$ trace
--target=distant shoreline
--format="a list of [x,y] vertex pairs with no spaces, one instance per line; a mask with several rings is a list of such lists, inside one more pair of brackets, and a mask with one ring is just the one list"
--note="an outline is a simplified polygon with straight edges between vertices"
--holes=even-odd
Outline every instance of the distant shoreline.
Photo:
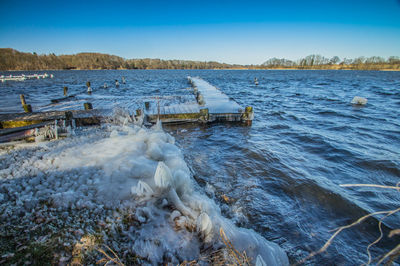
[[367,58],[363,57],[352,59],[341,59],[336,56],[329,59],[320,55],[310,55],[304,58],[294,61],[276,58],[271,58],[262,64],[256,65],[250,65],[230,64],[213,61],[171,60],[166,60],[146,58],[142,59],[127,59],[113,55],[97,53],[81,53],[69,55],[41,54],[21,52],[11,48],[0,48],[0,71],[44,71],[67,70],[116,70],[149,69],[153,70],[160,69],[169,69],[192,70],[206,69],[213,70],[250,70],[359,70],[382,71],[400,71],[400,57],[396,56],[392,56],[386,59],[376,56]]
[[330,69],[326,68],[322,69],[310,68],[210,68],[192,69],[186,68],[172,69],[158,68],[136,69],[123,68],[115,69],[102,69],[97,69],[18,69],[0,70],[0,72],[10,72],[33,71],[97,71],[106,70],[104,71],[113,70],[141,70],[139,71],[148,70],[236,70],[234,71],[243,70],[257,70],[255,71],[264,70],[278,70],[282,71],[289,70],[301,70],[330,71],[379,71],[396,72],[400,71],[400,69],[349,69],[345,68],[341,69],[334,68]]

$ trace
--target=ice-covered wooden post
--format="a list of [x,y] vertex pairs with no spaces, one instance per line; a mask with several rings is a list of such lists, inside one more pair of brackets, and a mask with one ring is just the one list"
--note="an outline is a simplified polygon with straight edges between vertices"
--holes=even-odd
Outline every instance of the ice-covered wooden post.
[[70,126],[71,125],[72,127],[73,113],[70,111],[66,111],[65,114],[65,120],[66,126]]
[[32,108],[31,105],[26,104],[25,98],[23,94],[21,94],[20,97],[21,103],[25,112],[30,113],[32,112]]
[[87,90],[88,94],[90,95],[92,92],[91,84],[90,81],[88,81],[86,82]]
[[200,109],[200,119],[206,122],[207,121],[209,120],[209,109],[207,108],[202,108],[204,109]]
[[243,121],[247,126],[251,126],[252,125],[253,115],[254,117],[253,108],[251,106],[247,106],[246,108],[245,106],[245,111],[243,115]]

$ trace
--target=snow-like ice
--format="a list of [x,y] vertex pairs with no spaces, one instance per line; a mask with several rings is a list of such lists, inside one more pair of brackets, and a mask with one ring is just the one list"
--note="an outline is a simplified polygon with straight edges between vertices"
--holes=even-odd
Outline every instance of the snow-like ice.
[[[28,148],[24,147],[11,151],[1,151],[0,178],[2,185],[0,191],[0,217],[4,221],[20,212],[35,212],[40,201],[45,200],[60,213],[71,215],[72,210],[91,210],[95,213],[101,213],[105,207],[116,210],[128,206],[136,211],[132,214],[140,224],[119,233],[125,235],[130,249],[152,264],[162,264],[166,259],[175,264],[184,260],[198,260],[206,244],[216,250],[224,247],[219,234],[221,228],[237,250],[245,252],[255,265],[288,265],[287,254],[276,244],[268,241],[252,230],[236,227],[232,221],[222,216],[219,206],[199,190],[180,150],[175,144],[174,138],[163,130],[160,121],[150,129],[137,126],[131,119],[119,117],[119,125],[109,124],[100,129],[83,130],[68,139],[45,143],[38,143]],[[103,240],[107,241],[110,237],[105,235]],[[107,221],[113,220],[107,215]],[[119,234],[113,226],[114,233]]]

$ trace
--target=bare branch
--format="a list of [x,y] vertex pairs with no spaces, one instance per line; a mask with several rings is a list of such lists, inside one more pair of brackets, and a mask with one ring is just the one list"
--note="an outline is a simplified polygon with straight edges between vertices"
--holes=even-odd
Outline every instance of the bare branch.
[[400,252],[400,245],[399,243],[396,247],[384,255],[382,259],[378,261],[377,265],[381,264],[384,260],[391,256],[396,254]]
[[338,234],[344,230],[352,227],[358,224],[359,224],[368,218],[377,215],[384,214],[391,215],[396,212],[400,211],[400,207],[399,209],[388,211],[380,211],[365,215],[360,218],[356,221],[351,224],[344,226],[338,228],[335,232],[318,251],[310,253],[307,257],[300,261],[299,264],[303,263],[309,259],[325,251],[331,244],[334,239]]
[[345,187],[370,187],[383,188],[394,189],[400,191],[400,187],[399,186],[400,182],[395,185],[397,186],[389,186],[373,184],[341,184],[338,186]]

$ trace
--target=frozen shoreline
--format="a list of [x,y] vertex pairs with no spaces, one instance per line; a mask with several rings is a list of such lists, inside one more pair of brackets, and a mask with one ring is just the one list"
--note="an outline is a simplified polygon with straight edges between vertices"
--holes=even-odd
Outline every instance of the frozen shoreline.
[[[283,265],[288,264],[287,256],[279,246],[266,240],[254,231],[237,227],[229,220],[223,217],[218,206],[210,199],[200,192],[173,137],[163,131],[160,124],[149,130],[129,123],[122,116],[120,125],[105,125],[100,128],[81,129],[72,137],[65,140],[21,146],[11,150],[0,150],[0,178],[1,182],[0,199],[0,210],[2,223],[0,248],[4,254],[2,262],[36,261],[35,246],[47,251],[48,261],[55,263],[70,263],[79,259],[83,262],[95,262],[104,257],[98,250],[104,244],[111,248],[124,263],[156,264],[165,263],[177,264],[186,260],[207,264],[220,259],[229,260],[229,251],[221,240],[220,233],[221,227],[238,252],[245,251],[252,264]],[[83,252],[79,240],[94,238],[93,249],[87,248]]]

